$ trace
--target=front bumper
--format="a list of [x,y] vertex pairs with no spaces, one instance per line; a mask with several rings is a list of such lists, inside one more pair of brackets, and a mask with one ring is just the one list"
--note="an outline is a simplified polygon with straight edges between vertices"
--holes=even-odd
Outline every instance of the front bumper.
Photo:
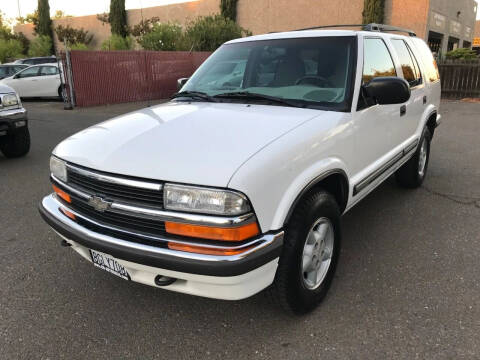
[[[23,108],[7,110],[0,110],[0,136],[9,134],[14,132],[23,127],[28,126],[27,110]],[[22,126],[18,126],[18,122],[22,122]]]
[[78,252],[90,261],[88,249],[93,249],[110,255],[116,258],[129,272],[133,281],[155,286],[154,278],[158,275],[172,277],[178,280],[174,283],[163,288],[196,295],[225,299],[239,299],[248,297],[262,290],[273,282],[283,242],[283,231],[272,233],[264,234],[254,246],[244,253],[226,256],[197,254],[179,251],[128,241],[92,231],[78,224],[67,216],[60,210],[64,206],[53,194],[44,198],[39,206],[40,213],[46,222]]

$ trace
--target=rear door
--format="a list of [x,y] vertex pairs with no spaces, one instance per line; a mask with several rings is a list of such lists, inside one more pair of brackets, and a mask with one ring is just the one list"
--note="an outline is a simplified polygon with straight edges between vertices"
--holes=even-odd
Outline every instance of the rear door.
[[49,97],[58,96],[58,90],[60,86],[60,77],[58,67],[54,66],[46,65],[40,66],[40,73],[38,79],[37,96],[42,96]]
[[396,131],[392,134],[392,138],[395,143],[399,144],[404,142],[411,138],[415,133],[421,121],[427,100],[424,80],[420,70],[419,64],[410,47],[404,39],[395,37],[390,39],[396,57],[396,61],[402,73],[398,76],[401,76],[409,83],[411,91],[411,96],[409,100],[405,105],[406,112],[399,121]]

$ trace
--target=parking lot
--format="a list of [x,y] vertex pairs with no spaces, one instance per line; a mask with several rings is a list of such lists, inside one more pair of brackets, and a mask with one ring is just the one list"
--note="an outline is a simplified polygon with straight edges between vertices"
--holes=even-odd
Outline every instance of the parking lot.
[[65,111],[61,102],[34,102],[24,103],[29,112],[32,146],[28,157],[8,160],[0,155],[0,359],[325,359],[479,359],[480,352],[480,103],[446,102],[442,104],[443,122],[434,137],[428,175],[422,188],[415,190],[400,189],[391,178],[343,217],[343,248],[335,281],[324,303],[312,314],[301,317],[287,315],[273,305],[263,293],[243,301],[233,302],[213,300],[183,295],[128,282],[97,269],[70,250],[60,246],[60,240],[38,215],[37,206],[42,196],[50,192],[48,160],[53,147],[64,138],[90,125],[147,104],[130,104]]

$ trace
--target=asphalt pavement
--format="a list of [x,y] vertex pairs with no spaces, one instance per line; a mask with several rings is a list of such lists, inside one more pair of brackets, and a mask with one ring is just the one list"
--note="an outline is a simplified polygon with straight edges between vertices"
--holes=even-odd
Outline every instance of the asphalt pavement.
[[243,301],[227,302],[184,295],[125,281],[94,267],[71,250],[60,246],[60,238],[41,220],[36,205],[50,191],[48,161],[53,147],[64,138],[88,126],[147,104],[131,104],[66,111],[60,102],[25,102],[29,111],[32,147],[28,157],[17,159],[0,158],[0,359],[480,359],[480,103],[442,102],[443,123],[435,134],[427,179],[421,188],[413,190],[398,189],[393,178],[387,181],[343,217],[343,248],[335,280],[325,301],[317,310],[307,316],[297,317],[285,314],[262,293]]

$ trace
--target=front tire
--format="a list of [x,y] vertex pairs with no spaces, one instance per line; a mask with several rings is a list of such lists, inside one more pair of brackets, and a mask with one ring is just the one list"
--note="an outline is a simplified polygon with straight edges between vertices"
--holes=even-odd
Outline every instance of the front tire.
[[4,142],[0,143],[0,149],[4,156],[8,158],[13,158],[20,157],[25,155],[29,152],[30,148],[30,136],[29,132],[28,127],[24,126],[26,127],[19,129],[15,132],[7,137]]
[[413,157],[398,169],[395,174],[397,182],[400,186],[407,188],[416,188],[421,186],[426,176],[427,172],[430,154],[431,133],[426,126],[421,137],[416,151]]
[[319,305],[326,295],[334,275],[340,251],[340,211],[337,203],[331,194],[323,190],[317,190],[309,193],[296,208],[286,229],[284,244],[277,271],[271,290],[273,297],[283,308],[296,314],[303,314],[313,310]]

